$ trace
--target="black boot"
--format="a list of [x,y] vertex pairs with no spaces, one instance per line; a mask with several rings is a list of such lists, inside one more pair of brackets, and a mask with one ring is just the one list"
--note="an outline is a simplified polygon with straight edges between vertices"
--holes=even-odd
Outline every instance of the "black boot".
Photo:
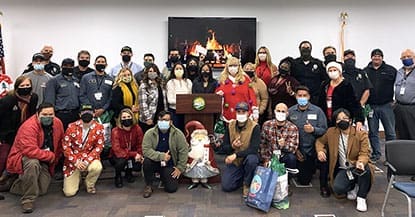
[[117,174],[115,177],[115,186],[118,188],[122,188],[123,186],[123,182],[121,174]]
[[133,183],[135,181],[135,177],[132,175],[132,171],[131,169],[127,169],[125,172],[125,177],[128,183]]

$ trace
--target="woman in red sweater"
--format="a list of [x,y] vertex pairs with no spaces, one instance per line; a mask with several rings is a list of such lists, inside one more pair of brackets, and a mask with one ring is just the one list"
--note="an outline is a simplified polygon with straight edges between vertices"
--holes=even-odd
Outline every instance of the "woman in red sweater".
[[117,123],[117,127],[114,128],[111,135],[112,151],[113,160],[115,164],[115,185],[119,188],[123,187],[123,182],[121,174],[125,167],[125,175],[127,182],[131,183],[135,181],[132,175],[132,171],[141,171],[141,166],[143,161],[142,148],[143,133],[141,129],[137,124],[137,122],[131,109],[127,108],[121,110]]
[[270,53],[269,49],[264,46],[263,46],[258,49],[256,56],[255,63],[255,68],[256,75],[264,81],[268,88],[268,86],[272,78],[277,72],[277,68],[272,62]]

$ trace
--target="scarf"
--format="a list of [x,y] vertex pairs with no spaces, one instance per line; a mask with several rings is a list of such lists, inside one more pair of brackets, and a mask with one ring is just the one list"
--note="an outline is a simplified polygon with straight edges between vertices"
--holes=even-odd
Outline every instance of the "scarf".
[[29,117],[28,104],[29,104],[31,99],[31,95],[27,96],[29,97],[24,97],[20,96],[16,91],[15,95],[18,101],[18,107],[20,108],[21,112],[21,118],[20,123],[23,123],[26,119],[27,121],[28,115]]
[[[131,109],[134,104],[134,106],[138,106],[138,85],[134,82],[130,82],[130,84],[131,90],[130,89],[127,84],[123,83],[125,82],[120,82],[119,85],[123,94],[123,103],[125,106],[129,106]],[[135,114],[135,118],[138,119],[138,113],[133,113]],[[132,90],[132,93],[131,91]]]

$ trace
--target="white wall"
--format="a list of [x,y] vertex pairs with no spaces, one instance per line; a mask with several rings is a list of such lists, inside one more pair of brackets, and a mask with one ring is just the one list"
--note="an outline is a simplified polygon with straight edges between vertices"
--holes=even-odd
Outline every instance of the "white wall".
[[400,67],[400,53],[405,47],[414,48],[412,39],[415,32],[413,28],[413,18],[415,1],[409,0],[374,0],[296,0],[217,0],[191,1],[181,0],[177,1],[147,0],[88,0],[33,0],[29,1],[13,0],[1,0],[0,9],[3,14],[2,20],[7,73],[16,78],[30,61],[32,54],[39,51],[44,44],[52,44],[55,50],[53,60],[59,64],[64,57],[76,58],[77,52],[82,49],[90,50],[94,59],[99,53],[107,56],[110,66],[117,64],[120,59],[119,52],[122,46],[129,45],[134,49],[134,61],[142,63],[142,53],[149,52],[155,53],[157,65],[162,66],[166,58],[167,48],[167,16],[257,17],[257,46],[265,45],[270,48],[274,63],[287,55],[298,57],[298,42],[307,39],[313,43],[313,56],[321,58],[321,49],[328,44],[339,48],[340,12],[347,11],[349,15],[348,24],[346,28],[346,48],[353,48],[357,54],[357,65],[364,66],[370,61],[370,50],[379,47],[384,51],[386,61],[396,67]]

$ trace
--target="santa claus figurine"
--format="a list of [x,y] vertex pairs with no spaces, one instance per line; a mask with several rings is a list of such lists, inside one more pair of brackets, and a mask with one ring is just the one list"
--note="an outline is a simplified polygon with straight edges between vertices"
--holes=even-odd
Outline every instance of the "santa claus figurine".
[[214,158],[214,153],[212,148],[210,145],[210,141],[207,130],[203,129],[196,129],[192,132],[190,141],[191,149],[188,155],[189,156],[188,160],[187,167],[183,175],[187,177],[192,179],[192,184],[187,188],[190,189],[196,188],[200,183],[204,188],[211,189],[211,187],[207,182],[209,178],[218,175],[219,171],[216,162]]
[[[12,83],[13,83],[11,79],[8,75],[0,73],[0,99],[1,98],[7,95],[8,91],[10,91],[11,87],[12,87]],[[1,73],[1,65],[0,67],[0,71]]]

